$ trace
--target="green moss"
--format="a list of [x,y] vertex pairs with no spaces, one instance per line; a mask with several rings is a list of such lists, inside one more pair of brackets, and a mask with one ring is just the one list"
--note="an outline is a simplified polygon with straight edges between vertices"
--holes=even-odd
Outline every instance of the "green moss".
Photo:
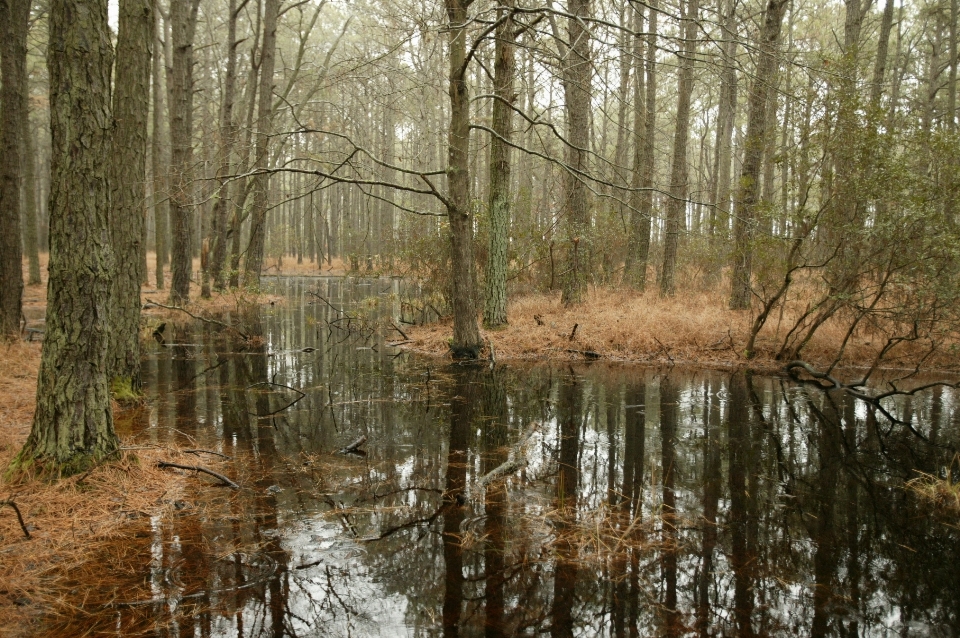
[[131,379],[127,377],[115,377],[111,382],[111,394],[114,399],[121,403],[132,403],[139,402],[142,398],[141,392],[135,389]]

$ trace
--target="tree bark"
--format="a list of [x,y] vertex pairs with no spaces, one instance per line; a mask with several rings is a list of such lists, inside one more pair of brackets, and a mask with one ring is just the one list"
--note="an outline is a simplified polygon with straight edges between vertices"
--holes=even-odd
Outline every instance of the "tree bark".
[[226,65],[223,90],[223,100],[220,119],[220,160],[218,176],[220,189],[214,208],[211,223],[211,234],[213,242],[210,270],[216,291],[225,288],[224,269],[227,252],[227,215],[233,187],[227,180],[232,171],[233,148],[236,140],[237,130],[234,122],[233,109],[235,101],[237,54],[238,43],[236,34],[239,11],[236,7],[237,0],[230,0],[229,6]]
[[21,236],[20,228],[22,141],[24,94],[26,86],[26,41],[30,4],[28,0],[0,0],[0,106],[0,226],[0,338],[13,337],[19,334],[22,306],[23,281]]
[[[279,13],[280,0],[266,0],[264,4],[263,35],[260,74],[257,134],[254,170],[265,171],[268,167],[272,121],[274,72],[275,68],[277,22]],[[251,218],[250,237],[245,260],[244,285],[258,287],[264,256],[269,187],[269,173],[261,172],[253,177],[253,208]]]
[[150,97],[151,48],[154,26],[154,0],[120,0],[113,109],[114,120],[112,144],[113,150],[109,163],[112,194],[111,239],[117,263],[124,266],[117,269],[113,292],[115,302],[111,330],[112,377],[136,392],[140,385],[140,350],[139,346],[140,290],[143,277],[141,256],[146,194],[146,167],[148,120]]
[[[649,224],[645,224],[641,210],[643,195],[641,178],[645,137],[644,123],[646,118],[644,95],[646,86],[643,73],[644,57],[643,18],[643,5],[635,5],[631,10],[633,17],[633,29],[635,33],[633,37],[631,57],[634,65],[633,104],[633,123],[631,135],[633,139],[633,152],[630,184],[631,190],[628,197],[630,222],[624,268],[624,283],[640,290],[645,282],[640,275],[640,258],[644,232],[647,239],[647,248],[649,248]],[[641,266],[646,270],[646,262]]]
[[50,203],[50,255],[46,330],[37,385],[37,403],[31,433],[12,467],[25,470],[35,463],[44,474],[69,474],[82,471],[118,450],[119,442],[113,427],[108,378],[111,365],[108,356],[114,258],[109,238],[110,192],[106,159],[111,156],[110,72],[112,57],[106,0],[54,0],[50,3],[48,64],[52,139]]
[[502,0],[500,12],[511,12],[511,17],[499,16],[503,19],[496,30],[494,73],[494,96],[492,120],[493,135],[490,150],[489,189],[490,239],[485,284],[484,326],[494,328],[507,324],[507,302],[506,279],[508,264],[508,248],[511,206],[510,190],[511,180],[510,143],[512,130],[515,74],[516,70],[514,49],[516,24],[512,19],[512,9],[516,0]]
[[171,2],[172,76],[170,92],[171,178],[172,193],[170,199],[171,218],[173,225],[173,240],[171,262],[172,279],[170,300],[175,305],[189,300],[192,265],[192,242],[194,219],[192,196],[193,184],[192,145],[193,101],[193,43],[199,4],[199,0],[181,0]]
[[448,20],[450,122],[448,141],[448,164],[447,168],[448,190],[446,204],[451,244],[452,276],[452,301],[454,320],[454,331],[451,349],[455,358],[477,358],[482,347],[477,317],[473,244],[473,216],[471,212],[469,163],[470,105],[467,81],[466,35],[467,9],[473,0],[445,0]]
[[156,11],[155,19],[154,48],[152,63],[152,97],[153,103],[151,147],[151,166],[153,181],[153,196],[152,203],[155,225],[155,274],[157,290],[165,288],[164,273],[168,250],[167,244],[169,213],[167,174],[169,163],[165,160],[163,120],[165,90],[163,86],[162,73],[163,46],[161,40],[162,28],[160,11]]
[[776,51],[787,0],[768,0],[765,11],[763,24],[759,37],[759,56],[748,100],[748,121],[744,144],[744,159],[736,199],[734,227],[734,245],[732,285],[729,307],[733,310],[747,309],[751,306],[752,243],[759,202],[760,174],[768,112],[767,99],[769,84],[775,75],[777,62]]
[[693,68],[699,8],[698,0],[688,0],[686,7],[684,36],[678,81],[678,96],[670,188],[670,198],[667,205],[663,260],[659,280],[659,293],[661,297],[672,296],[675,292],[675,282],[676,260],[681,226],[684,222],[684,217],[688,188],[687,146],[689,134],[690,110],[693,86]]
[[567,305],[582,303],[585,294],[591,254],[589,197],[582,175],[589,171],[591,86],[590,35],[583,20],[590,15],[590,0],[568,0],[568,44],[563,71],[563,84],[565,100],[566,130],[565,162],[567,167],[564,173],[564,212],[566,219],[567,248],[566,271],[562,285],[562,304]]
[[41,277],[39,257],[39,246],[37,206],[37,173],[36,166],[37,162],[34,148],[29,116],[29,86],[28,79],[25,73],[23,92],[23,106],[21,110],[22,130],[21,129],[22,172],[23,224],[24,249],[27,255],[29,265],[28,274],[28,284],[33,285],[41,284]]
[[736,0],[727,0],[724,19],[722,51],[723,55],[723,66],[721,78],[720,95],[716,134],[714,180],[711,190],[714,207],[711,217],[710,234],[724,240],[729,236],[732,148],[732,136],[736,114],[738,97],[736,58]]

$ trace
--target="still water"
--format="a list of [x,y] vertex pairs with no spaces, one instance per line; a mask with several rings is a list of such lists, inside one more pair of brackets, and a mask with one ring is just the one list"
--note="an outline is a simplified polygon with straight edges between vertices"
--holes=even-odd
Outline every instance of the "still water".
[[[197,636],[829,636],[956,635],[960,624],[960,531],[956,515],[937,514],[903,485],[919,471],[937,474],[950,467],[960,440],[958,396],[947,388],[885,404],[897,417],[912,422],[926,441],[847,396],[777,378],[732,373],[587,364],[464,366],[404,354],[387,343],[400,334],[375,329],[376,319],[410,317],[417,313],[401,303],[397,281],[328,278],[278,280],[285,303],[231,316],[253,340],[246,343],[210,324],[167,325],[164,345],[150,343],[143,363],[150,407],[131,427],[140,443],[206,449],[193,461],[229,476],[242,487],[234,492],[199,474],[166,516],[132,520],[133,538],[103,555],[97,587],[77,586],[77,613],[50,628],[63,634]],[[479,481],[512,453],[522,468],[484,488]],[[363,454],[337,453],[364,435]]]

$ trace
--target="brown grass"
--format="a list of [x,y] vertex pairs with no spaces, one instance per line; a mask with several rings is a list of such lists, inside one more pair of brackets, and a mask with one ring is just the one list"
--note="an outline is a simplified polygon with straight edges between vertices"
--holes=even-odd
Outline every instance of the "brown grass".
[[[776,345],[783,339],[785,319],[778,332],[777,317],[772,317],[758,336],[756,357],[746,360],[744,350],[753,320],[753,313],[727,310],[727,298],[717,291],[682,294],[663,300],[653,291],[643,294],[621,289],[591,288],[584,303],[573,307],[563,307],[558,293],[525,295],[512,299],[508,308],[508,327],[485,331],[484,338],[492,339],[497,359],[558,360],[582,360],[586,353],[594,353],[604,360],[666,364],[686,364],[724,368],[748,365],[755,369],[779,369],[783,364],[773,359]],[[449,319],[435,324],[403,327],[413,342],[406,347],[419,352],[439,356],[447,354],[451,323]],[[832,362],[845,335],[845,327],[837,320],[824,325],[804,351],[804,359],[820,366]],[[864,331],[852,338],[846,349],[842,363],[847,366],[870,365],[882,344],[879,338]],[[885,364],[889,366],[909,366],[920,360],[924,352],[920,345],[902,344]],[[955,369],[956,361],[947,353],[925,361],[925,368]]]

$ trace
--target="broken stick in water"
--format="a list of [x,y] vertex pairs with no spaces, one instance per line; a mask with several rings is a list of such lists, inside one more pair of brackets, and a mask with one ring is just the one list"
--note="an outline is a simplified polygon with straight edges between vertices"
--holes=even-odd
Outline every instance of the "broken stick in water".
[[506,461],[489,472],[478,480],[479,487],[487,487],[493,482],[500,478],[511,474],[527,466],[525,452],[525,448],[532,436],[541,426],[540,422],[533,421],[520,439],[510,450]]
[[338,454],[365,454],[365,452],[359,449],[362,446],[367,442],[367,438],[365,434],[359,437],[359,438],[349,445],[339,450]]

